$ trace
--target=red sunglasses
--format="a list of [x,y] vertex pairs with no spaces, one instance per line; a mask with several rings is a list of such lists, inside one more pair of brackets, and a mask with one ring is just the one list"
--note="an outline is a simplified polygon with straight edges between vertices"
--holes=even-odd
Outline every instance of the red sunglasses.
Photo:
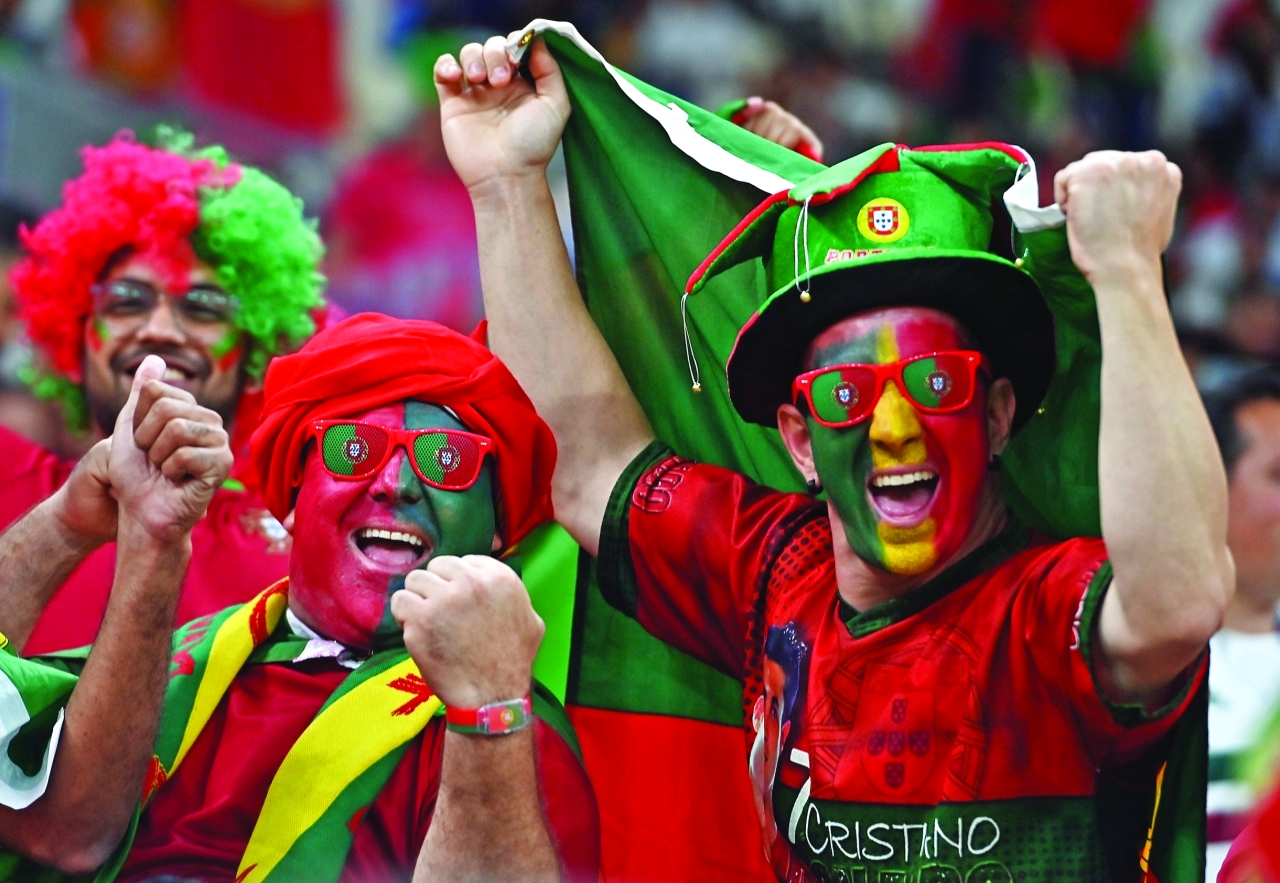
[[356,420],[322,420],[313,423],[311,435],[320,441],[321,460],[326,470],[335,478],[356,479],[368,478],[383,468],[397,447],[404,448],[415,473],[426,484],[446,491],[461,491],[471,487],[479,477],[484,458],[493,445],[490,439],[470,432],[448,429],[393,429]]
[[957,350],[921,355],[886,364],[846,364],[823,367],[800,375],[792,382],[792,400],[797,406],[804,400],[814,418],[822,425],[833,428],[843,428],[867,420],[882,395],[886,382],[892,380],[917,409],[925,413],[942,414],[963,409],[971,403],[977,384],[978,369],[990,374],[989,362],[977,351]]

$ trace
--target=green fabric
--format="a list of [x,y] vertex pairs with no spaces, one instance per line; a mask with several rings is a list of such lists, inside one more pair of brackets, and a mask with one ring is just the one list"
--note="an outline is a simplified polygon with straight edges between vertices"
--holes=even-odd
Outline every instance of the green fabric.
[[532,669],[535,680],[545,685],[559,702],[564,702],[569,670],[579,547],[561,526],[548,522],[536,529],[519,543],[522,565],[521,574],[534,608],[545,624],[545,633]]

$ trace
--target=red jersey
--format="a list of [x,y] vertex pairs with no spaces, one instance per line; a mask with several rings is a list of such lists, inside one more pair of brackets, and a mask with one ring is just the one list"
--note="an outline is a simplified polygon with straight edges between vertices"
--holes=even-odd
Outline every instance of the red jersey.
[[[215,493],[205,517],[192,530],[192,555],[179,600],[174,624],[180,624],[251,599],[257,593],[249,588],[269,585],[288,574],[289,536],[256,494],[247,492],[237,482],[228,482]],[[23,651],[31,656],[92,644],[106,609],[113,578],[116,545],[111,542],[88,556],[55,594],[44,611]],[[59,488],[74,468],[75,461],[65,461],[10,430],[0,426],[0,530],[8,526]]]
[[600,545],[600,586],[606,597],[663,640],[744,682],[746,732],[757,807],[774,870],[782,880],[912,881],[1111,880],[1096,816],[1097,770],[1133,758],[1172,726],[1204,674],[1202,662],[1167,706],[1155,712],[1110,703],[1098,693],[1089,662],[1091,634],[1111,576],[1103,542],[1092,538],[1038,546],[1018,523],[922,587],[867,611],[855,611],[839,598],[827,508],[805,496],[777,493],[725,469],[686,462],[655,444],[622,475],[607,509]]
[[[300,662],[249,663],[236,678],[173,777],[162,786],[141,817],[134,842],[118,879],[123,883],[159,877],[229,883],[233,881],[273,779],[285,757],[328,698],[350,672],[333,659],[312,659]],[[445,728],[443,716],[437,716],[409,743],[389,779],[367,811],[347,822],[354,836],[340,879],[343,883],[387,883],[410,880],[430,823],[439,786]],[[593,791],[581,762],[557,730],[540,718],[535,723],[538,773],[549,830],[566,880],[596,882],[599,863],[599,828]]]

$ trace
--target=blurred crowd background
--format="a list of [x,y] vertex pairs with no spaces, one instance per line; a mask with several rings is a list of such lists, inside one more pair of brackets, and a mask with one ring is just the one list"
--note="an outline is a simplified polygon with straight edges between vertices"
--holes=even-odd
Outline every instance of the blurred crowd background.
[[[615,64],[675,94],[711,108],[749,94],[777,100],[817,130],[832,163],[887,139],[910,144],[999,140],[1020,143],[1038,158],[1047,202],[1054,170],[1094,148],[1161,148],[1183,166],[1187,184],[1167,274],[1172,304],[1189,360],[1204,388],[1220,384],[1241,366],[1280,359],[1280,4],[1270,0],[586,0],[0,0],[0,247],[11,260],[18,225],[56,204],[63,181],[79,172],[78,148],[129,127],[145,138],[158,122],[178,123],[277,175],[322,222],[330,299],[348,313],[371,308],[470,330],[482,313],[469,202],[443,155],[430,72],[433,59],[471,39],[520,27],[536,16],[569,20]],[[0,304],[0,420],[70,454],[77,444],[59,429],[57,413],[26,399],[15,377],[26,355],[8,296]]]

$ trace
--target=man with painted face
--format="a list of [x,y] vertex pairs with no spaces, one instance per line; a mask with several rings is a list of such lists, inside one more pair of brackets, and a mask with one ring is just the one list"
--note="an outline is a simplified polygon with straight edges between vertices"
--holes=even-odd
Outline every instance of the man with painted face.
[[263,420],[253,439],[253,458],[266,504],[293,530],[289,575],[246,604],[191,622],[177,633],[163,721],[135,835],[122,849],[121,882],[179,878],[206,881],[559,880],[596,880],[599,842],[594,798],[562,707],[530,675],[543,627],[518,576],[498,558],[550,515],[550,482],[556,456],[553,438],[510,373],[483,345],[438,325],[363,314],[324,329],[296,354],[276,358],[266,374]]
[[[28,334],[39,355],[28,379],[39,396],[58,399],[73,429],[108,435],[128,395],[134,373],[147,354],[166,359],[166,382],[191,394],[197,404],[219,414],[227,428],[246,443],[259,405],[261,376],[271,355],[298,344],[315,330],[310,312],[321,305],[320,240],[295,197],[260,170],[231,162],[221,148],[193,149],[189,139],[166,132],[159,147],[144,146],[124,132],[106,145],[83,149],[84,173],[65,184],[62,204],[21,235],[25,255],[10,276]],[[178,624],[245,600],[257,589],[285,574],[288,561],[288,536],[254,491],[245,456],[238,454],[237,467],[211,503],[209,516],[194,528],[192,561],[176,613]],[[106,608],[116,552],[112,543],[93,553],[54,595],[4,595],[0,605],[44,612],[25,648],[28,653],[47,653],[92,643]],[[74,464],[1,427],[0,527],[15,520],[66,482]]]
[[1181,174],[1159,154],[1094,154],[1064,169],[1054,182],[1074,261],[1095,290],[1103,350],[1099,473],[1103,538],[1046,544],[1011,518],[1001,497],[999,458],[1012,433],[1035,414],[1055,368],[1053,322],[1035,281],[1022,268],[989,252],[992,200],[1013,182],[1026,154],[1000,143],[911,150],[884,144],[770,198],[743,221],[698,269],[689,287],[742,260],[761,256],[771,295],[742,330],[727,367],[730,395],[743,419],[778,429],[798,471],[826,501],[775,492],[724,469],[688,462],[658,442],[583,302],[556,230],[544,172],[570,111],[557,63],[540,43],[527,58],[533,85],[516,75],[502,37],[436,63],[446,147],[474,202],[491,339],[555,431],[561,455],[554,485],[557,517],[597,560],[604,594],[660,638],[743,681],[747,710],[766,692],[766,640],[775,628],[792,628],[806,649],[805,672],[772,780],[757,785],[777,824],[765,846],[780,879],[962,881],[1137,879],[1143,843],[1127,843],[1111,869],[1098,818],[1098,771],[1133,757],[1169,730],[1204,677],[1204,648],[1231,593],[1233,570],[1225,539],[1225,479],[1207,421],[1179,350],[1162,292],[1160,257],[1171,232]]

